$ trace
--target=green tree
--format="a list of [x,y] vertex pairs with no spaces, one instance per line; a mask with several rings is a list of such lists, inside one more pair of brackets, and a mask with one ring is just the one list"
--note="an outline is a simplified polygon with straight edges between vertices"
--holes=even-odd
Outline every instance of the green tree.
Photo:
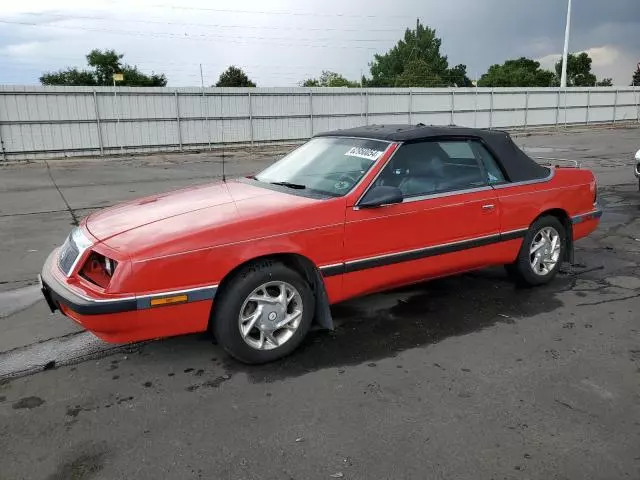
[[218,81],[215,85],[217,87],[256,87],[256,84],[250,80],[243,70],[235,66],[231,66],[221,74]]
[[423,59],[416,59],[409,62],[402,73],[396,77],[395,83],[394,87],[426,87],[443,86],[444,84],[442,78],[432,71],[428,63]]
[[604,86],[608,87],[613,86],[613,79],[611,78],[605,78],[595,84],[597,85],[595,86]]
[[[567,87],[583,87],[596,85],[597,78],[591,71],[592,60],[586,52],[578,54],[569,54],[567,61]],[[556,73],[558,80],[561,76],[562,68],[562,58],[555,66]]]
[[43,73],[39,80],[42,85],[52,85],[75,86],[94,86],[98,85],[93,72],[85,71],[81,71],[75,68],[67,68],[69,69],[52,72]]
[[[423,86],[427,84],[433,87],[458,86],[470,86],[471,82],[466,74],[466,66],[460,64],[450,70],[447,57],[440,53],[441,41],[436,35],[435,30],[425,26],[418,21],[415,30],[406,29],[404,36],[391,50],[384,54],[376,54],[370,65],[371,80],[367,80],[367,85],[375,87],[393,87],[399,84],[406,86]],[[411,83],[418,80],[420,72],[429,75],[417,84]],[[405,75],[405,69],[409,71]]]
[[478,82],[478,86],[483,87],[550,87],[555,85],[555,76],[553,72],[546,70],[540,68],[540,63],[536,61],[523,57],[513,60],[508,60],[501,65],[497,64],[492,65],[485,74],[482,75]]
[[361,87],[359,83],[354,81],[350,81],[340,74],[330,71],[324,70],[318,79],[314,78],[305,80],[301,85],[305,87],[349,87],[354,88]]
[[156,74],[146,75],[139,71],[137,67],[121,63],[124,55],[118,53],[114,50],[105,50],[93,49],[86,57],[89,69],[81,70],[70,68],[56,72],[46,72],[39,78],[42,85],[104,86],[113,85],[113,73],[123,73],[123,81],[117,83],[122,86],[140,86],[161,87],[166,86],[167,80],[165,74]]
[[466,69],[467,69],[466,65],[460,64],[448,70],[447,74],[450,86],[463,87],[472,87],[473,83],[470,78],[468,78]]
[[639,65],[638,63],[637,68],[633,75],[632,80],[631,86],[640,86],[640,63]]

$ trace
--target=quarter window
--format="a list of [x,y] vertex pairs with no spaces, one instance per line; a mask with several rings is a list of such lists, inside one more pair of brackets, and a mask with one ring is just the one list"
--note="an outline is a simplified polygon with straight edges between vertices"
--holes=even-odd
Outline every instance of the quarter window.
[[497,162],[491,153],[479,142],[469,142],[470,146],[472,147],[477,158],[481,160],[486,171],[487,183],[492,184],[501,183],[505,182],[505,177]]

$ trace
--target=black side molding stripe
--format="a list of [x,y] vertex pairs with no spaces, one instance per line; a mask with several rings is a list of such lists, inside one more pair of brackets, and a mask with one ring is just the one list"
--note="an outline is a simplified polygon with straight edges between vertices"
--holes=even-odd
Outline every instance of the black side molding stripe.
[[528,229],[524,228],[526,229],[521,229],[503,233],[500,236],[500,241],[507,241],[516,239],[524,237]]
[[183,292],[178,291],[174,292],[168,292],[165,294],[159,294],[141,297],[137,297],[137,310],[152,308],[151,300],[155,298],[163,298],[176,296],[186,294],[187,298],[186,302],[178,303],[180,304],[213,299],[217,290],[217,287],[208,287],[196,290]]
[[436,256],[489,245],[521,238],[526,234],[527,229],[521,229],[499,234],[447,244],[428,247],[420,249],[351,261],[341,264],[321,267],[320,270],[324,277],[328,277],[348,273],[384,266]]
[[48,286],[44,281],[43,286],[52,297],[56,303],[64,305],[74,312],[83,315],[95,315],[119,313],[137,310],[136,299],[117,300],[106,302],[96,302],[80,301],[65,297]]
[[603,210],[601,209],[597,209],[590,212],[572,217],[571,220],[572,224],[578,224],[588,220],[594,219],[598,219],[602,216],[603,212]]
[[[67,297],[57,292],[53,289],[44,281],[43,286],[56,303],[65,305],[71,310],[79,314],[86,315],[91,315],[110,314],[141,310],[152,308],[151,301],[154,298],[161,298],[182,295],[178,292],[128,299],[97,302],[85,301],[84,299]],[[211,287],[195,291],[186,292],[187,300],[181,304],[213,299],[216,293],[217,287]]]
[[345,273],[345,264],[344,263],[322,267],[319,269],[321,273],[324,277],[328,277],[333,276],[340,275]]

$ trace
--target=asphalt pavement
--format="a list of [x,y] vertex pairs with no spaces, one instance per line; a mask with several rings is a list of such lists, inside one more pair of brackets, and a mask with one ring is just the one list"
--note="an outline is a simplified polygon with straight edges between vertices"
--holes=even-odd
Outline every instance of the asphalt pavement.
[[[61,243],[73,224],[90,211],[130,198],[216,179],[221,175],[221,151],[108,159],[58,160],[0,166],[0,479],[317,479],[425,479],[640,479],[640,194],[633,172],[633,155],[640,146],[640,128],[601,128],[546,132],[515,138],[535,157],[578,160],[597,174],[604,213],[599,230],[577,244],[576,265],[549,285],[533,289],[516,289],[500,268],[479,271],[354,300],[333,308],[337,326],[334,332],[314,332],[297,352],[283,361],[252,368],[232,361],[205,333],[124,347],[107,345],[59,315],[48,314],[34,281],[49,250]],[[258,171],[287,150],[276,148],[225,152],[226,171],[229,176]]]

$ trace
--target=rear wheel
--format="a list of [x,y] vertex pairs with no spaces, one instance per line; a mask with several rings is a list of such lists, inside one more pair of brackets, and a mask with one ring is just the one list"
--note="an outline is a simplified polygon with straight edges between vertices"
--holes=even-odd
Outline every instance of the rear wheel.
[[315,301],[312,291],[306,281],[295,271],[278,262],[261,261],[244,268],[234,276],[221,293],[213,312],[212,329],[219,344],[232,356],[245,363],[256,364],[269,362],[287,356],[300,345],[309,330],[313,316]]
[[525,236],[519,253],[516,262],[506,267],[508,274],[520,284],[531,286],[541,285],[547,283],[553,279],[559,270],[566,248],[566,232],[564,226],[556,217],[546,216],[540,218],[533,223]]

